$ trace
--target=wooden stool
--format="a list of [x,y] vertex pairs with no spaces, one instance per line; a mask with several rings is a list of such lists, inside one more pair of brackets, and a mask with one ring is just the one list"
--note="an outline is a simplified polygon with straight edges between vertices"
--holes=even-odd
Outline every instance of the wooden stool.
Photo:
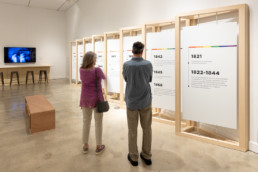
[[26,86],[27,84],[29,74],[31,74],[33,83],[34,85],[34,71],[27,71],[26,74]]
[[18,71],[13,71],[12,73],[11,71],[11,76],[10,85],[11,87],[12,83],[13,75],[16,75],[17,80],[18,84],[19,85],[20,85],[19,82],[19,76]]
[[3,72],[0,72],[1,77],[2,85],[4,85],[4,79]]
[[44,72],[45,79],[45,83],[48,83],[47,70],[40,70],[39,77],[39,83],[41,83],[42,79],[42,75]]

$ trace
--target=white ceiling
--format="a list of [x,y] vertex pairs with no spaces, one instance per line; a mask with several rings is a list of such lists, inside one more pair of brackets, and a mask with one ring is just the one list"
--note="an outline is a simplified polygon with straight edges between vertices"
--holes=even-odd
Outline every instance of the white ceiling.
[[6,3],[16,5],[18,5],[30,7],[42,8],[47,9],[60,11],[64,11],[68,9],[75,4],[78,0],[0,0],[0,3]]

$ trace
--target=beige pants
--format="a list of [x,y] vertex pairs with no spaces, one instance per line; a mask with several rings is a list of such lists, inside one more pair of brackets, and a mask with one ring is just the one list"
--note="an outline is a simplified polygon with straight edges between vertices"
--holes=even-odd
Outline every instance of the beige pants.
[[152,122],[152,110],[151,103],[150,105],[142,109],[138,110],[131,110],[127,108],[127,119],[129,132],[128,130],[129,150],[129,152],[130,156],[133,161],[137,161],[139,156],[137,144],[137,136],[138,120],[140,116],[140,121],[143,132],[142,147],[142,153],[143,157],[147,159],[151,159],[152,154],[151,153],[152,132],[151,126]]
[[83,140],[83,144],[88,144],[89,137],[91,124],[92,115],[92,111],[94,111],[95,125],[95,129],[96,145],[102,145],[102,127],[103,113],[100,113],[96,112],[96,108],[88,108],[84,107],[82,108],[83,114],[83,134],[82,138]]

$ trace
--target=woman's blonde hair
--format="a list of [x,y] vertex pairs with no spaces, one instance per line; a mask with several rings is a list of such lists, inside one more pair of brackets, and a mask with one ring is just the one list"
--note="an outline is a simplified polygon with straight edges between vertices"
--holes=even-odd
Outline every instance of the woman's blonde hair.
[[96,57],[98,57],[95,55],[97,54],[91,51],[90,51],[88,52],[84,55],[83,62],[81,66],[81,68],[86,69],[88,69],[94,65]]

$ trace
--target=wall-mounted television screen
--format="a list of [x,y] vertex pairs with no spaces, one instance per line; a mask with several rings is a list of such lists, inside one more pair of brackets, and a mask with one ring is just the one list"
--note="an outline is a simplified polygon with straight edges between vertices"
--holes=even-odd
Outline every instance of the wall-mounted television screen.
[[36,48],[26,47],[4,47],[4,62],[7,63],[27,63],[36,62]]

